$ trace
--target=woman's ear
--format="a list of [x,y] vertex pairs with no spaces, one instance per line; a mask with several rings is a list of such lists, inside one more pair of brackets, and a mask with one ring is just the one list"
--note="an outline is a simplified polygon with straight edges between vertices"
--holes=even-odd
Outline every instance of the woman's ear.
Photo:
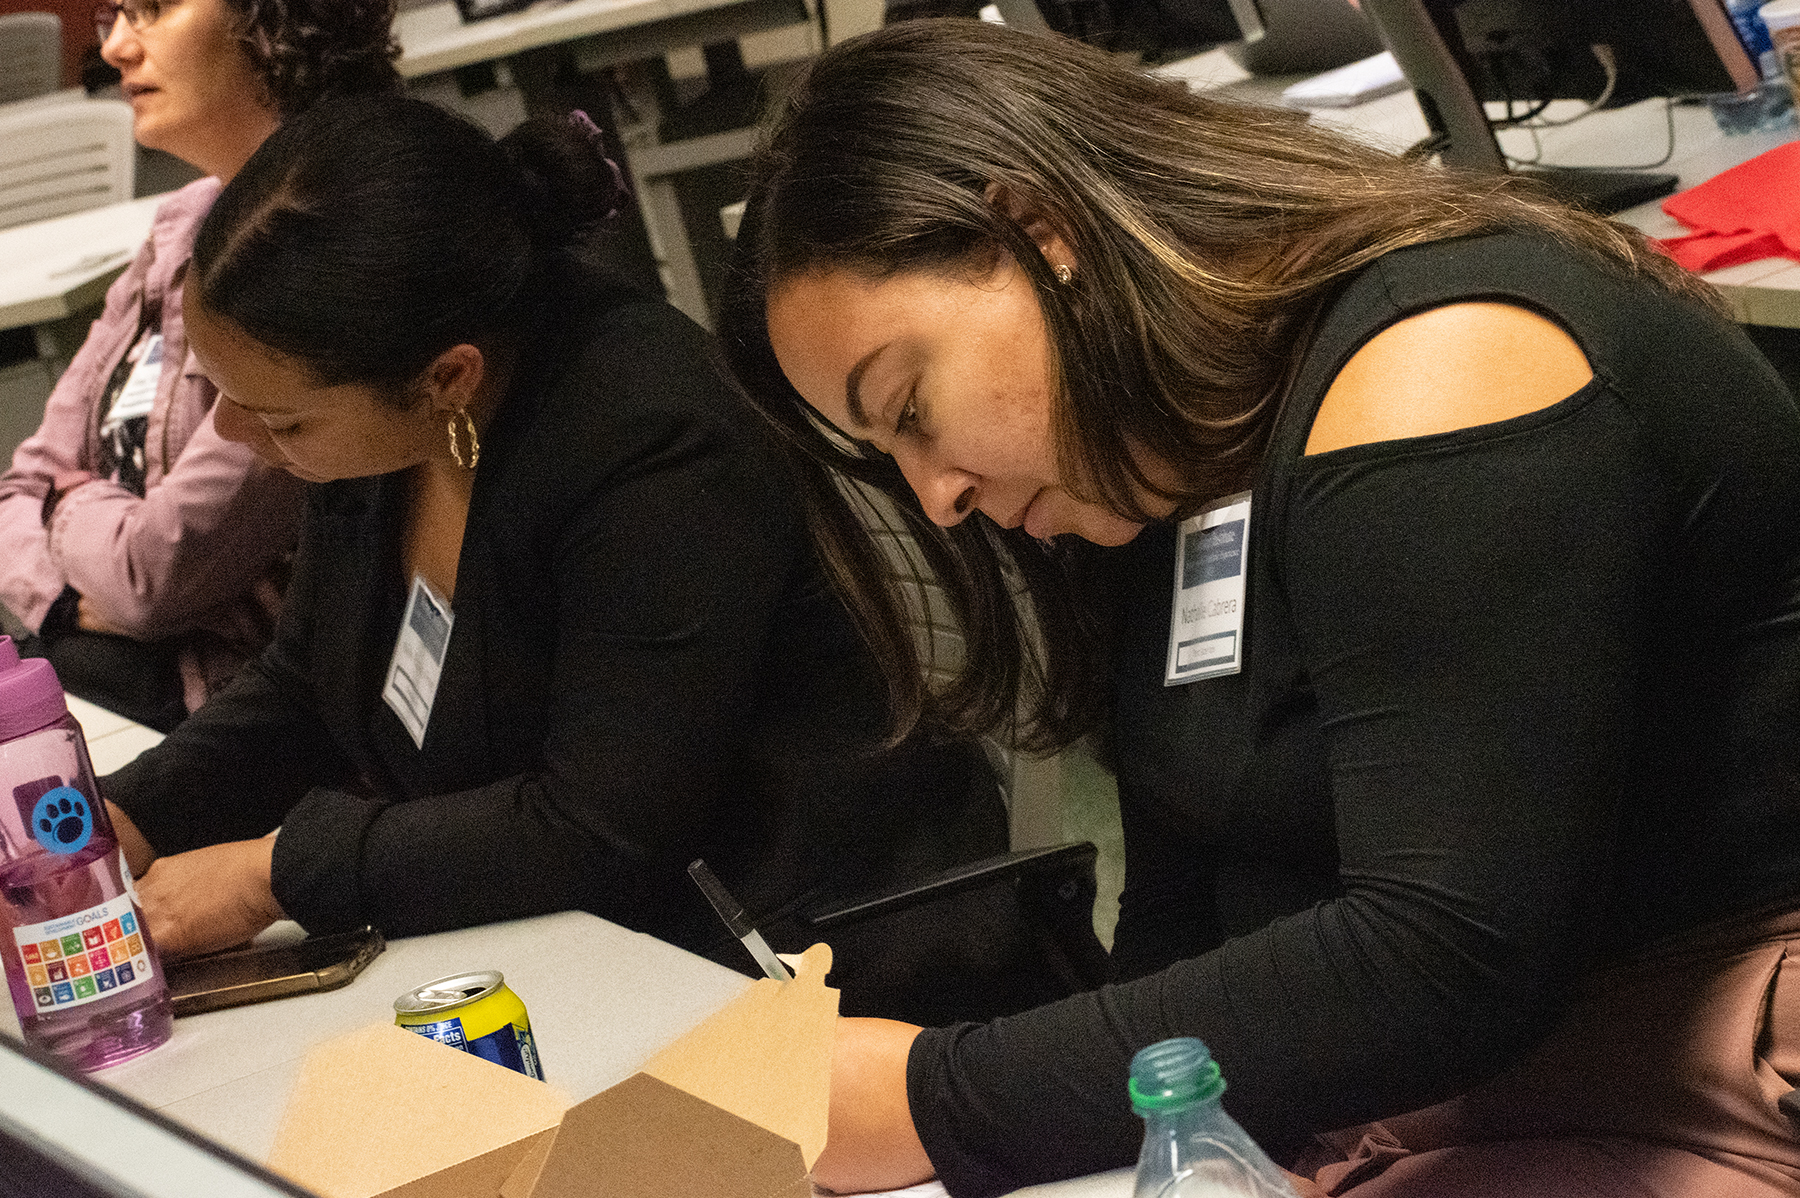
[[447,414],[469,407],[473,402],[486,376],[487,363],[481,350],[473,345],[464,343],[447,348],[427,367],[418,384],[436,414]]
[[1001,183],[989,183],[984,191],[984,197],[996,210],[1018,223],[1032,240],[1054,271],[1065,266],[1074,272],[1079,266],[1066,236],[1036,204]]

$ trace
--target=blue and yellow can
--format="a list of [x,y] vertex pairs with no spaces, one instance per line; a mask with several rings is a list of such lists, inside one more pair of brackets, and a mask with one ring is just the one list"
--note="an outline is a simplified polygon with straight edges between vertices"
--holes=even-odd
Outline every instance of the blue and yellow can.
[[396,1024],[416,1033],[473,1054],[539,1080],[544,1079],[524,1002],[507,986],[500,971],[488,970],[451,975],[412,989],[395,1000]]

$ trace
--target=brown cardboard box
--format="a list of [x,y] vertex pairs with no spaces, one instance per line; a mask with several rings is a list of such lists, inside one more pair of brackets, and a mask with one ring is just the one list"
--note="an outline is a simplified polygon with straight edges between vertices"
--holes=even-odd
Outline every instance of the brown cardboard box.
[[320,1045],[306,1059],[269,1162],[271,1167],[328,1198],[573,1198],[577,1195],[665,1198],[672,1192],[702,1198],[803,1198],[811,1192],[806,1175],[824,1146],[837,992],[823,984],[830,965],[830,948],[817,944],[800,957],[793,983],[761,980],[620,1084],[575,1105],[552,1087],[391,1025],[374,1026]]

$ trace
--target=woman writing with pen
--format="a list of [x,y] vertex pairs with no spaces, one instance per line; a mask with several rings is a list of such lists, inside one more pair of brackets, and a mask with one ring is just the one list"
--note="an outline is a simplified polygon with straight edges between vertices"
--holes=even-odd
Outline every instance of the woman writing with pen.
[[[1628,231],[1512,187],[1372,151],[1306,124],[1303,114],[1230,106],[1138,74],[1090,48],[965,22],[918,22],[848,42],[809,64],[778,104],[753,176],[724,338],[745,388],[822,465],[882,486],[907,505],[966,626],[970,667],[919,706],[1047,748],[1100,728],[1119,776],[1128,870],[1113,954],[1117,985],[997,1022],[939,1027],[845,1020],[834,1064],[831,1137],[815,1177],[835,1191],[895,1187],[935,1174],[960,1198],[1131,1163],[1143,1133],[1124,1088],[1133,1052],[1173,1035],[1206,1040],[1226,1077],[1225,1108],[1310,1186],[1360,1197],[1800,1194],[1800,1143],[1780,1101],[1800,1083],[1800,991],[1786,964],[1800,944],[1800,426],[1793,398],[1702,286]],[[899,616],[847,514],[822,525],[828,559],[899,684],[919,676]]]

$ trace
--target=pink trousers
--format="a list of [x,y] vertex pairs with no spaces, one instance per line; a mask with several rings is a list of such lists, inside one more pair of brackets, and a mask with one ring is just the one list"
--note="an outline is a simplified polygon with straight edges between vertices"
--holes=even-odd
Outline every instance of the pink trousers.
[[1716,926],[1590,979],[1577,1003],[1550,1037],[1520,1066],[1459,1098],[1416,1112],[1320,1137],[1319,1145],[1294,1166],[1332,1195],[1369,1198],[1791,1198],[1800,1197],[1800,1123],[1776,1104],[1800,1083],[1800,910]]

